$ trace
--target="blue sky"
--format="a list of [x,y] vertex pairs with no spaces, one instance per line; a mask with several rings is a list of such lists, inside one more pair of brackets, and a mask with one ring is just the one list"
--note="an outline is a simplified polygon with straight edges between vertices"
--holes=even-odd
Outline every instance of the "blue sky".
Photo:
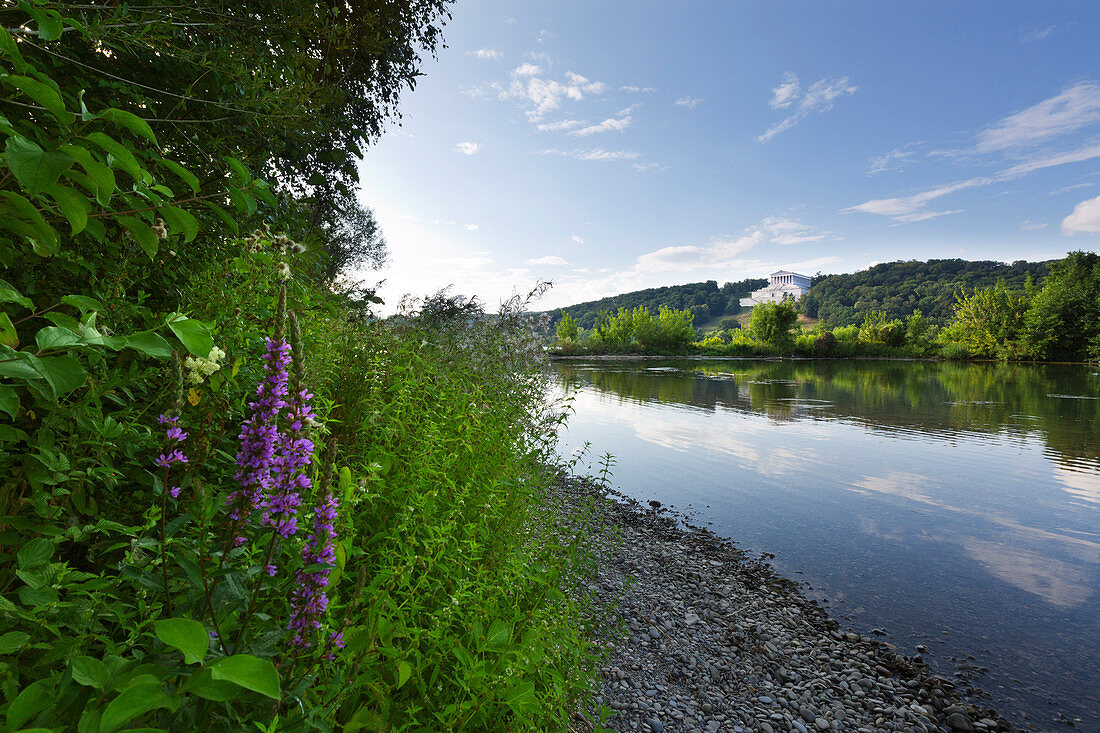
[[953,257],[1007,261],[1057,258],[1072,249],[1097,250],[1100,234],[1100,2],[710,2],[457,0],[445,32],[447,44],[400,106],[403,116],[366,155],[361,168],[363,202],[374,209],[391,247],[390,265],[365,277],[388,280],[382,292],[391,308],[403,293],[423,295],[452,284],[455,293],[476,294],[490,306],[541,279],[555,283],[540,305],[554,307],[646,287],[713,279],[722,283],[785,268],[810,274],[855,271],[881,261]]

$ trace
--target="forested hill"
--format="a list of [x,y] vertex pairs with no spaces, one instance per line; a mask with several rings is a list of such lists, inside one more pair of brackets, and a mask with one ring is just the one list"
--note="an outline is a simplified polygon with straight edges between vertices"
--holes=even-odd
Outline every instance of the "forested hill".
[[[1003,279],[1010,289],[1022,290],[1029,275],[1038,287],[1048,273],[1049,262],[1016,261],[1011,264],[991,261],[970,261],[958,259],[882,263],[855,273],[815,277],[810,291],[800,302],[800,311],[833,326],[860,324],[870,311],[884,311],[888,318],[902,318],[919,309],[926,317],[942,324],[952,317],[956,292],[992,286]],[[643,306],[656,315],[660,306],[693,311],[696,325],[721,316],[731,316],[740,312],[739,299],[767,284],[766,278],[751,278],[718,286],[716,280],[640,290],[550,311],[554,322],[566,311],[584,328],[592,328],[601,312]]]
[[970,261],[959,259],[904,261],[883,263],[859,272],[815,278],[810,291],[801,301],[800,308],[803,313],[833,326],[860,324],[870,311],[883,311],[889,319],[907,316],[919,309],[925,316],[939,323],[943,323],[952,317],[956,294],[960,289],[969,293],[978,288],[990,287],[1003,279],[1010,289],[1022,290],[1029,275],[1038,287],[1047,274],[1050,262],[1029,262],[1021,260],[1008,264],[991,261]]
[[751,278],[736,282],[728,282],[719,288],[716,280],[640,290],[549,311],[554,321],[560,319],[564,311],[570,314],[582,328],[592,328],[601,312],[608,311],[615,314],[620,308],[632,309],[643,306],[656,315],[662,305],[676,309],[688,309],[695,313],[695,324],[723,315],[734,315],[740,311],[739,300],[754,290],[762,288],[768,283],[764,278]]

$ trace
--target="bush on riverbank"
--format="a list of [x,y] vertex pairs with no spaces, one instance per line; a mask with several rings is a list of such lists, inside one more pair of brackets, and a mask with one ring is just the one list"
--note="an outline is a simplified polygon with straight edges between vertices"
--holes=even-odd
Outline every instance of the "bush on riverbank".
[[[101,48],[96,64],[129,63],[146,46],[110,34],[114,26],[63,18],[55,11],[21,2],[15,24],[34,30],[16,38],[0,28],[3,82],[20,103],[3,106],[7,153],[0,161],[0,717],[6,730],[242,730],[563,729],[593,670],[580,603],[569,588],[587,559],[575,534],[554,531],[538,504],[558,414],[545,402],[543,356],[517,301],[496,314],[442,296],[415,303],[385,322],[372,317],[370,290],[329,287],[333,259],[358,256],[314,227],[312,202],[256,178],[264,160],[222,159],[227,140],[208,140],[142,119],[157,102],[65,58]],[[300,243],[269,233],[269,225],[307,233]],[[277,128],[297,146],[318,131]],[[205,94],[241,94],[211,83]],[[373,252],[378,240],[367,231],[361,243]],[[233,57],[229,37],[216,60]],[[149,34],[174,32],[154,23]]]

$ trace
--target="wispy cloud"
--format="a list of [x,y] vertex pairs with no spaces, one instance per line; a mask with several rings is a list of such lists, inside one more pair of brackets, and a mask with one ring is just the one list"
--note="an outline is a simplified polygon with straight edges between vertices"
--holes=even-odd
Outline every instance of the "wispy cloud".
[[1092,81],[1074,84],[1058,94],[1000,120],[977,134],[970,147],[947,153],[958,162],[977,162],[983,165],[998,162],[1004,167],[996,174],[979,176],[934,187],[928,190],[905,196],[870,200],[841,210],[846,213],[859,212],[886,216],[898,222],[914,222],[958,212],[960,210],[931,211],[926,209],[927,204],[942,197],[962,190],[1015,180],[1041,170],[1100,158],[1100,142],[1093,140],[1070,150],[1057,150],[1051,145],[1056,139],[1100,123],[1100,85]]
[[1045,27],[1034,29],[1026,33],[1021,39],[1021,43],[1032,43],[1046,39],[1056,28],[1053,24]]
[[464,228],[468,231],[476,231],[479,229],[479,225],[475,224],[467,224]]
[[1100,233],[1100,196],[1083,201],[1077,204],[1071,213],[1062,222],[1062,234],[1070,235],[1081,233]]
[[850,83],[849,77],[833,79],[820,79],[804,90],[795,74],[787,72],[777,87],[773,88],[769,105],[774,109],[791,110],[791,114],[756,138],[760,143],[767,142],[775,136],[791,128],[810,115],[816,113],[822,113],[831,109],[837,99],[854,94],[858,88]]
[[636,160],[641,157],[641,153],[635,151],[613,150],[607,150],[600,148],[580,149],[568,150],[548,149],[540,152],[544,155],[559,155],[583,161],[608,162],[630,160]]
[[758,226],[765,233],[769,242],[782,245],[792,245],[819,241],[827,239],[838,239],[836,235],[831,232],[817,230],[796,220],[778,216],[766,217]]
[[500,99],[517,99],[526,107],[525,112],[531,122],[539,122],[546,114],[559,108],[564,100],[581,101],[588,95],[600,95],[609,88],[605,83],[591,80],[573,72],[567,72],[563,81],[545,78],[540,67],[530,63],[526,63],[513,70],[509,87],[500,90],[499,95]]
[[1020,231],[1035,231],[1043,229],[1047,227],[1049,223],[1040,221],[1036,222],[1032,222],[1031,220],[1025,220],[1020,225]]
[[525,264],[535,266],[565,266],[569,265],[569,262],[560,256],[544,256],[542,257],[526,260]]
[[705,100],[703,98],[688,96],[675,99],[675,105],[685,107],[693,110]]
[[911,143],[891,151],[883,155],[872,157],[869,162],[867,175],[872,176],[880,173],[900,170],[913,160],[917,153],[913,148],[922,144],[922,142]]
[[1055,195],[1084,188],[1091,187],[1096,184],[1089,182],[1085,182],[1066,186],[1050,192],[1049,195]]
[[464,52],[466,56],[472,56],[482,60],[500,60],[502,57],[502,53],[495,49],[483,48],[477,50]]
[[567,119],[548,123],[541,123],[537,125],[537,130],[541,132],[545,132],[564,131],[571,130],[586,124],[584,121]]
[[669,169],[667,166],[663,164],[655,162],[644,162],[642,163],[634,162],[631,167],[635,170],[642,172],[652,171],[663,172]]
[[585,240],[581,237],[578,235],[574,234],[572,235],[571,236],[571,240],[576,243],[579,244],[584,244]]
[[649,86],[643,87],[632,85],[619,86],[620,91],[628,93],[648,93],[657,91],[656,87]]
[[456,151],[468,156],[471,156],[478,152],[480,148],[480,144],[475,142],[464,141],[456,144],[455,149]]
[[622,116],[613,118],[609,118],[599,123],[571,131],[567,134],[574,136],[583,137],[610,131],[623,131],[631,125],[632,121],[632,116],[627,114]]
[[1054,137],[1075,131],[1100,121],[1100,85],[1093,81],[1084,81],[1071,86],[1061,93],[1003,119],[978,135],[976,152],[983,153],[1028,147],[1045,142]]

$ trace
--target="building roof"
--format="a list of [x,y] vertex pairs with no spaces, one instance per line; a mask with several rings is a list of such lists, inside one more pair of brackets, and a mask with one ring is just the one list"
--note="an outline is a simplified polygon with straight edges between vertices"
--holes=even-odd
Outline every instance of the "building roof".
[[809,279],[811,277],[802,274],[784,270],[780,270],[773,273],[768,277],[772,277],[782,275],[794,275],[805,278]]

